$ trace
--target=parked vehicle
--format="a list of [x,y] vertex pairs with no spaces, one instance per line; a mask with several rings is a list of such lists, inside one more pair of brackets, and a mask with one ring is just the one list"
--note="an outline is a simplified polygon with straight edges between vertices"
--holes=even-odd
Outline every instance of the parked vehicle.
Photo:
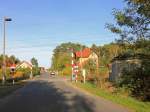
[[51,72],[50,74],[51,76],[55,76],[55,72]]

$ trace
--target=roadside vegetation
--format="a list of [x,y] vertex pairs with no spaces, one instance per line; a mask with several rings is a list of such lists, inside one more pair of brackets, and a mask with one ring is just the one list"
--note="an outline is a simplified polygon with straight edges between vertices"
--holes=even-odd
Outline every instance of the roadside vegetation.
[[33,66],[32,70],[33,76],[40,75],[40,69],[38,64],[38,60],[37,59],[33,57],[31,60],[31,62]]
[[[12,81],[14,78],[16,82],[22,80],[28,79],[29,78],[31,73],[31,69],[29,68],[16,68],[14,72],[12,75],[11,71],[10,66],[14,64],[16,65],[16,67],[22,62],[19,60],[19,59],[12,55],[13,56],[7,56],[6,54],[6,77],[5,75],[6,79],[7,84],[8,83],[12,82]],[[35,59],[34,56],[31,60],[32,66],[33,64],[33,68],[32,72],[33,76],[38,75],[40,74],[40,70],[39,68],[37,59]],[[2,74],[3,70],[2,72],[3,59],[3,55],[0,55],[0,83],[2,80]]]
[[120,80],[118,86],[120,87],[124,87],[130,91],[132,93],[129,95],[133,96],[138,99],[144,101],[150,101],[150,89],[149,91],[150,85],[150,58],[150,1],[148,0],[125,0],[126,6],[123,10],[119,10],[115,9],[114,8],[113,13],[116,23],[114,24],[107,24],[106,27],[113,33],[118,34],[120,38],[118,39],[117,40],[118,45],[123,48],[123,52],[116,57],[119,58],[135,58],[140,58],[141,62],[140,66],[135,66],[132,70],[124,69],[122,72],[123,75],[120,78]]
[[[17,66],[22,62],[19,59],[12,55],[13,56],[7,56],[6,54],[6,74],[5,78],[6,78],[5,84],[2,84],[3,70],[2,72],[3,59],[3,55],[0,55],[0,98],[2,98],[2,97],[10,94],[17,89],[23,86],[24,85],[26,81],[24,80],[28,80],[30,78],[31,70],[30,68],[16,68],[12,74],[10,67],[11,65],[15,65]],[[32,57],[31,62],[33,66],[32,72],[33,76],[38,75],[40,74],[40,70],[38,66],[38,62],[34,57],[33,59]],[[14,84],[13,82],[14,79]]]
[[102,89],[96,86],[95,85],[88,82],[84,84],[82,83],[73,83],[73,85],[82,89],[97,96],[99,96],[103,98],[107,99],[115,103],[120,104],[130,109],[131,111],[136,112],[149,112],[150,110],[150,102],[143,102],[131,97],[127,95],[123,92],[125,90],[119,90],[119,89],[113,92],[111,92],[105,89]]

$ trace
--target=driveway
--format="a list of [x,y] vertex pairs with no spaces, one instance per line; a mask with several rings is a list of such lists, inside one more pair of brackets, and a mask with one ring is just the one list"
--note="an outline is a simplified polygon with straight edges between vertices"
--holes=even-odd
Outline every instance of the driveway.
[[102,98],[99,98],[88,94],[73,87],[62,79],[58,78],[51,77],[50,78],[48,74],[44,74],[37,78],[36,78],[32,81],[31,81],[22,88],[16,91],[12,94],[11,95],[0,100],[0,112],[127,112],[129,111],[125,108],[119,105],[113,103]]

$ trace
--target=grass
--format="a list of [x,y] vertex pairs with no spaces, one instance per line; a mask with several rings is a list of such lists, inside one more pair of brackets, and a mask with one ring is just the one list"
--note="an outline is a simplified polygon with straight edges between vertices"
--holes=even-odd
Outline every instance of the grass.
[[101,90],[103,89],[98,88],[94,85],[90,83],[86,82],[88,83],[82,84],[84,83],[74,83],[72,84],[82,89],[87,91],[88,92],[93,94],[104,98],[109,100],[113,102],[124,106],[132,110],[134,111],[132,112],[150,112],[150,102],[145,102],[139,101],[131,97],[124,96],[119,94],[113,94],[105,90]]
[[12,86],[12,82],[11,84],[9,83],[8,83],[4,85],[0,84],[0,98],[2,98],[10,94],[16,90],[24,86],[25,82],[20,82],[22,81],[18,82],[13,85]]

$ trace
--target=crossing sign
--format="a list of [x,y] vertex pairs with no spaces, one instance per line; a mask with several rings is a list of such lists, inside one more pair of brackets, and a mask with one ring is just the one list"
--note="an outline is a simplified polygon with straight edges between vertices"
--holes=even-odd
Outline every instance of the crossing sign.
[[76,66],[73,66],[73,72],[76,74],[79,72],[78,67],[79,69],[78,65],[74,65]]
[[10,67],[10,69],[12,73],[15,72],[16,65],[14,64],[13,63]]

